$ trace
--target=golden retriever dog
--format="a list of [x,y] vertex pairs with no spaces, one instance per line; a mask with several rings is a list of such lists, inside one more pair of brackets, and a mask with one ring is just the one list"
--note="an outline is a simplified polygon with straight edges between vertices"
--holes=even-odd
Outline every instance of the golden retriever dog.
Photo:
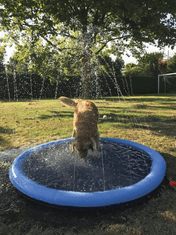
[[66,97],[60,97],[59,100],[64,104],[69,107],[75,108],[74,109],[73,132],[73,137],[76,137],[75,138],[72,144],[72,152],[74,152],[74,148],[76,148],[78,152],[79,157],[83,158],[87,158],[86,157],[90,148],[93,152],[93,140],[95,144],[95,148],[99,151],[99,136],[97,124],[98,120],[98,110],[94,103],[90,101],[86,100],[79,99],[75,101]]

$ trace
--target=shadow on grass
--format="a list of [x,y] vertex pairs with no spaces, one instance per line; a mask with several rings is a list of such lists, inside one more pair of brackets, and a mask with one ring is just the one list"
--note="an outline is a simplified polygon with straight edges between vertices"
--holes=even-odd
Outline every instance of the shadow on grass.
[[161,152],[160,154],[162,155],[166,162],[167,168],[167,173],[168,175],[171,179],[176,181],[176,156],[170,155],[171,154]]
[[[127,97],[127,96],[124,97],[125,101],[129,101],[142,102],[164,102],[164,103],[168,101],[169,101],[170,104],[171,101],[176,102],[176,94],[167,94],[159,95],[155,94],[153,95],[147,95],[147,97],[142,95],[131,96]],[[119,101],[123,101],[123,97],[103,97],[105,98],[101,98],[107,101],[112,101],[113,103],[113,101],[117,102]]]
[[13,134],[13,129],[8,128],[4,127],[0,127],[0,135],[1,133],[6,134]]
[[170,110],[173,109],[171,110],[176,110],[176,102],[174,103],[164,103],[164,105],[151,105],[153,106],[147,105],[137,105],[133,106],[134,108],[139,109],[145,109],[154,110],[159,109],[168,110],[166,109]]
[[45,119],[56,118],[68,118],[73,117],[73,110],[72,112],[70,111],[71,112],[67,111],[60,111],[62,112],[54,111],[48,111],[52,114],[48,115],[41,115],[37,118],[41,119]]
[[[99,108],[101,114],[99,123],[104,124],[106,123],[113,124],[113,128],[116,127],[116,128],[121,127],[130,128],[128,129],[135,128],[141,128],[145,129],[147,128],[151,130],[152,131],[160,131],[160,135],[162,135],[171,136],[175,138],[176,128],[176,116],[169,116],[158,114],[157,115],[156,106],[154,108],[146,105],[137,105],[136,109],[132,108],[119,107],[107,107]],[[149,111],[153,109],[154,109],[156,113],[150,112],[147,112],[147,108]],[[103,119],[103,115],[107,115],[107,118]],[[172,109],[170,106],[165,108],[168,109]],[[174,106],[173,109],[175,109],[176,109]]]
[[2,136],[4,135],[5,136],[6,135],[13,134],[13,129],[2,127],[0,127],[0,149],[1,147],[4,148],[4,146],[10,146],[10,141],[8,141]]

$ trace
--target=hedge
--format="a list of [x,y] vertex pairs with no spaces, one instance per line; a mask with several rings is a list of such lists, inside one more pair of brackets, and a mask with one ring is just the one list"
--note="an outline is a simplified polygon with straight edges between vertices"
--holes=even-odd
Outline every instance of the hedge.
[[[36,99],[53,98],[57,98],[63,95],[69,97],[81,97],[81,77],[77,76],[64,77],[59,79],[58,82],[52,83],[48,78],[42,79],[39,75],[33,74],[19,74],[14,77],[12,74],[7,75],[5,74],[0,74],[0,99],[7,99],[11,100],[24,99]],[[92,77],[92,98],[103,96],[110,96],[125,95],[152,94],[157,93],[157,84],[158,82],[157,77],[125,77],[121,76],[116,78],[110,77]],[[166,91],[176,91],[176,79],[173,79],[172,83],[166,85]],[[164,86],[163,79],[161,79],[160,87],[160,91],[164,93]]]
[[76,77],[65,78],[54,83],[51,83],[49,79],[48,78],[44,79],[43,79],[38,75],[34,74],[30,74],[16,75],[16,77],[15,77],[11,74],[7,76],[2,74],[0,76],[0,99],[15,99],[13,100],[22,99],[37,99],[56,98],[62,95],[64,95],[70,97],[74,97],[78,95],[79,97],[79,91],[77,91],[79,86],[80,80],[80,78]]

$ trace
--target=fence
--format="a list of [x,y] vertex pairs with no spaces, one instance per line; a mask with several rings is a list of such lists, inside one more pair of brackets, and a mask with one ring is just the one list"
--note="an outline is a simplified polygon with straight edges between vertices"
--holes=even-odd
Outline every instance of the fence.
[[[58,81],[52,82],[47,78],[43,80],[39,75],[33,74],[18,74],[14,76],[13,74],[5,75],[7,74],[0,74],[0,99],[7,99],[11,100],[24,99],[36,99],[57,98],[63,95],[69,97],[81,97],[81,77],[72,76],[68,77],[59,78]],[[115,78],[111,77],[92,77],[92,97],[107,96],[127,95],[150,94],[157,93],[157,78],[147,77],[121,77],[123,76]],[[175,80],[175,85],[172,84],[171,88],[176,87],[176,79]],[[164,92],[164,85],[163,90],[161,88],[161,92]],[[162,80],[161,82],[161,87],[162,87]]]

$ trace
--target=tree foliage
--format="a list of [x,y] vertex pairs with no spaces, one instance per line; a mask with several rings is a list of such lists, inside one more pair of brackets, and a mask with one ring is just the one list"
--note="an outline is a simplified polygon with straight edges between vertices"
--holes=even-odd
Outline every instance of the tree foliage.
[[125,70],[124,75],[127,76],[143,76],[143,71],[142,67],[139,66],[133,63],[129,63],[125,65]]
[[[5,72],[5,64],[4,61],[6,52],[5,48],[6,50],[6,45],[2,45],[0,44],[0,74]],[[1,43],[2,40],[0,38],[0,43]]]
[[159,58],[158,61],[158,69],[161,75],[162,74],[167,72],[167,70],[168,60],[163,60],[163,58]]
[[[91,41],[95,43],[99,36],[99,41],[103,40],[103,42],[114,40],[113,37],[126,40],[131,38],[135,41],[147,41],[154,42],[157,38],[159,45],[168,44],[174,45],[176,33],[175,24],[175,19],[176,1],[167,0],[148,1],[138,0],[116,0],[112,1],[108,0],[86,0],[82,1],[74,0],[50,0],[30,0],[26,1],[20,0],[15,1],[7,0],[0,0],[0,4],[4,7],[1,8],[1,24],[7,28],[6,29],[19,27],[20,31],[30,27],[34,33],[34,36],[41,36],[46,38],[49,35],[55,36],[59,34],[63,36],[71,36],[68,29],[75,31],[81,31],[84,37],[86,34],[91,32],[91,27],[97,28],[92,34]],[[102,34],[106,34],[106,40],[103,39]],[[64,27],[58,28],[61,23]]]
[[127,64],[125,68],[125,75],[141,76],[146,77],[146,76],[155,77],[159,74],[165,70],[162,70],[167,68],[163,68],[162,64],[166,64],[165,63],[162,59],[163,57],[163,53],[161,52],[154,52],[152,53],[146,53],[141,57],[138,59],[138,63],[137,65],[133,64]]
[[175,55],[168,60],[167,68],[167,72],[170,73],[176,73],[176,54],[173,54]]
[[79,64],[75,63],[76,64],[70,63],[70,55],[66,54],[64,55],[53,49],[51,45],[46,43],[45,46],[42,41],[43,40],[39,40],[34,43],[32,43],[27,39],[21,44],[17,44],[16,46],[16,50],[10,61],[10,64],[13,64],[13,61],[16,61],[15,68],[17,73],[34,73],[39,75],[43,78],[49,77],[51,81],[55,81],[60,77],[69,76],[74,74],[75,75],[80,75],[77,68]]
[[161,52],[154,52],[152,53],[147,53],[139,59],[139,66],[143,68],[143,73],[148,74],[148,76],[153,76],[153,77],[157,76],[160,72],[159,69],[159,65],[158,60],[161,58],[163,58],[163,53]]
[[121,70],[124,65],[124,63],[122,59],[122,58],[119,57],[118,59],[118,56],[114,62],[111,57],[107,56],[100,56],[98,57],[99,67],[99,72],[98,70],[99,75],[109,76],[112,77],[117,77],[121,75]]
[[[63,54],[54,49],[49,43],[43,43],[42,40],[38,40],[37,42],[33,43],[30,41],[30,37],[26,37],[21,43],[16,45],[15,50],[16,48],[14,55],[10,59],[10,61],[7,67],[9,73],[13,73],[14,69],[18,74],[27,73],[34,73],[39,75],[43,78],[49,77],[50,81],[54,82],[59,81],[64,79],[64,77],[71,76],[81,76],[81,61],[79,57],[74,58],[74,62],[72,56],[67,53]],[[117,76],[121,75],[121,69],[124,63],[122,59],[117,57],[114,62],[109,55],[109,50],[105,50],[100,56],[91,59],[92,72],[91,76],[95,76],[96,70],[98,75],[111,76]],[[72,40],[70,40],[70,49],[72,46]]]

